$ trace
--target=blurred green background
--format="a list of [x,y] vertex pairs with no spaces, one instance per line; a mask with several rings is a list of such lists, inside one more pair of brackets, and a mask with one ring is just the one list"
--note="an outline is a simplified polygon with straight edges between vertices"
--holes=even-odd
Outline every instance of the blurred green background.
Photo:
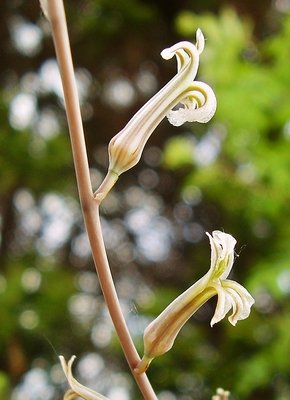
[[[180,40],[195,40],[195,31],[200,26],[206,38],[206,48],[202,55],[198,77],[212,86],[217,96],[218,108],[214,119],[206,125],[188,124],[176,129],[164,120],[151,138],[138,165],[122,176],[102,208],[102,224],[113,274],[129,328],[141,353],[143,328],[176,296],[207,272],[210,261],[210,247],[205,232],[219,229],[234,235],[239,243],[232,278],[244,285],[255,296],[256,303],[249,318],[233,327],[225,320],[210,329],[209,322],[214,311],[216,299],[204,306],[184,327],[170,352],[154,361],[148,374],[160,400],[207,400],[221,386],[232,392],[231,400],[290,400],[290,206],[290,1],[146,0],[72,0],[65,2],[93,182],[96,189],[106,171],[108,163],[107,143],[143,104],[176,73],[175,61],[164,61],[159,54],[165,48]],[[66,386],[57,355],[78,355],[75,373],[80,381],[114,400],[137,400],[141,397],[132,380],[105,307],[94,268],[80,210],[58,71],[48,25],[41,14],[37,1],[5,0],[0,5],[1,62],[0,67],[0,228],[0,398],[18,400],[61,399]]]

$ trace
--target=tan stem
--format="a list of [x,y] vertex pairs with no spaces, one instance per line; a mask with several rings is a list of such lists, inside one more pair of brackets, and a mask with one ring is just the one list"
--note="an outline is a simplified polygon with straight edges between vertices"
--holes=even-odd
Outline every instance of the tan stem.
[[145,400],[156,400],[157,398],[146,375],[137,375],[134,370],[140,359],[129,332],[122,312],[110,270],[103,240],[99,216],[99,202],[94,197],[91,183],[85,142],[78,96],[74,73],[64,8],[62,0],[48,0],[48,14],[52,29],[52,33],[63,86],[66,110],[70,134],[74,162],[81,205],[86,226],[92,250],[93,256],[103,293],[113,322],[126,358],[135,379]]

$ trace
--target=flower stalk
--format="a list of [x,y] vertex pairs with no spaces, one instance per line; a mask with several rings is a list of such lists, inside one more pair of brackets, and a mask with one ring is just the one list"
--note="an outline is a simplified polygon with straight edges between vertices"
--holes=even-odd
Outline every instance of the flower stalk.
[[42,5],[51,27],[52,33],[63,86],[65,103],[77,181],[81,206],[83,211],[83,215],[99,280],[107,306],[129,366],[144,398],[148,400],[157,400],[156,395],[146,375],[147,374],[137,375],[134,370],[140,359],[129,332],[123,315],[113,280],[108,262],[101,229],[99,215],[99,202],[94,197],[91,183],[81,115],[70,47],[65,14],[63,3],[61,0],[42,1]]

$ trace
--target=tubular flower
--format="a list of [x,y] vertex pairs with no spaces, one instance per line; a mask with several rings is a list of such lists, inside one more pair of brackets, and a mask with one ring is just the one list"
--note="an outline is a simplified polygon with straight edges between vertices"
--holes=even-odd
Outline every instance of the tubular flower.
[[81,384],[73,377],[72,372],[72,365],[76,357],[72,356],[67,364],[63,356],[59,356],[62,367],[71,388],[72,389],[67,391],[64,397],[64,400],[72,400],[77,397],[80,397],[85,400],[107,400],[109,399],[96,392],[88,388]]
[[232,312],[228,319],[232,325],[236,325],[237,321],[248,317],[254,300],[245,288],[236,282],[228,279],[227,278],[232,268],[234,260],[234,249],[236,241],[231,235],[220,231],[214,231],[211,235],[207,233],[210,241],[211,251],[211,263],[209,271],[199,280],[177,298],[145,329],[144,336],[144,355],[136,369],[137,373],[145,372],[153,358],[161,355],[170,350],[179,331],[190,317],[207,301],[216,294],[218,297],[217,304],[214,315],[211,321],[211,326],[223,319],[232,308]]
[[[186,41],[179,42],[173,46],[162,51],[161,56],[167,60],[175,56],[177,60],[177,74],[135,114],[125,127],[116,135],[112,138],[109,144],[109,171],[103,183],[96,193],[97,197],[103,198],[115,183],[119,175],[137,164],[141,157],[144,146],[152,133],[166,115],[170,123],[176,126],[182,125],[186,121],[190,122],[194,121],[204,123],[209,121],[215,113],[216,107],[216,99],[213,90],[206,84],[202,82],[194,81],[196,76],[199,64],[199,56],[202,52],[204,48],[204,36],[199,28],[196,33],[196,45]],[[176,110],[172,110],[175,106],[180,107]]]

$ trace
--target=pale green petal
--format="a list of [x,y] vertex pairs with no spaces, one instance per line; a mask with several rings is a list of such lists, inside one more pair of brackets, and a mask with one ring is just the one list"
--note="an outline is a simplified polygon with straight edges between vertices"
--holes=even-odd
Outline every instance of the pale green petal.
[[212,232],[212,236],[208,233],[206,233],[209,238],[211,247],[211,263],[210,270],[212,280],[226,279],[230,272],[232,268],[234,259],[234,249],[236,242],[235,238],[231,235],[217,230]]
[[214,231],[213,234],[213,240],[219,245],[221,250],[219,255],[219,259],[223,261],[223,263],[224,269],[219,277],[221,279],[226,279],[230,272],[232,268],[234,259],[234,249],[236,244],[236,240],[235,239],[232,235],[219,231]]
[[232,307],[232,313],[228,318],[229,321],[234,327],[236,324],[243,312],[244,306],[242,299],[238,293],[233,289],[231,288],[226,288],[228,289],[223,289],[225,290],[227,294],[226,295],[231,299]]
[[229,288],[232,290],[240,297],[242,304],[239,309],[237,314],[234,319],[233,317],[233,322],[229,319],[231,323],[235,324],[238,320],[241,320],[245,319],[249,316],[251,308],[255,301],[253,297],[250,294],[243,286],[236,282],[232,280],[224,280],[223,282],[223,286],[228,289]]
[[218,244],[214,241],[213,237],[207,232],[206,231],[206,235],[208,236],[210,242],[211,252],[211,261],[210,268],[209,272],[213,272],[217,264],[220,252],[220,248]]
[[232,314],[228,317],[230,324],[235,325],[240,320],[246,319],[249,316],[251,307],[254,303],[254,299],[244,287],[236,282],[231,280],[224,280],[218,284],[214,283],[213,286],[217,291],[218,299],[216,308],[215,313],[211,321],[211,326],[218,322],[222,320],[230,310],[232,307]]
[[220,284],[213,284],[213,286],[216,290],[218,296],[217,303],[214,315],[212,319],[211,320],[210,325],[212,326],[222,320],[226,315],[232,307],[232,303],[231,298],[227,293],[226,290],[223,289]]

